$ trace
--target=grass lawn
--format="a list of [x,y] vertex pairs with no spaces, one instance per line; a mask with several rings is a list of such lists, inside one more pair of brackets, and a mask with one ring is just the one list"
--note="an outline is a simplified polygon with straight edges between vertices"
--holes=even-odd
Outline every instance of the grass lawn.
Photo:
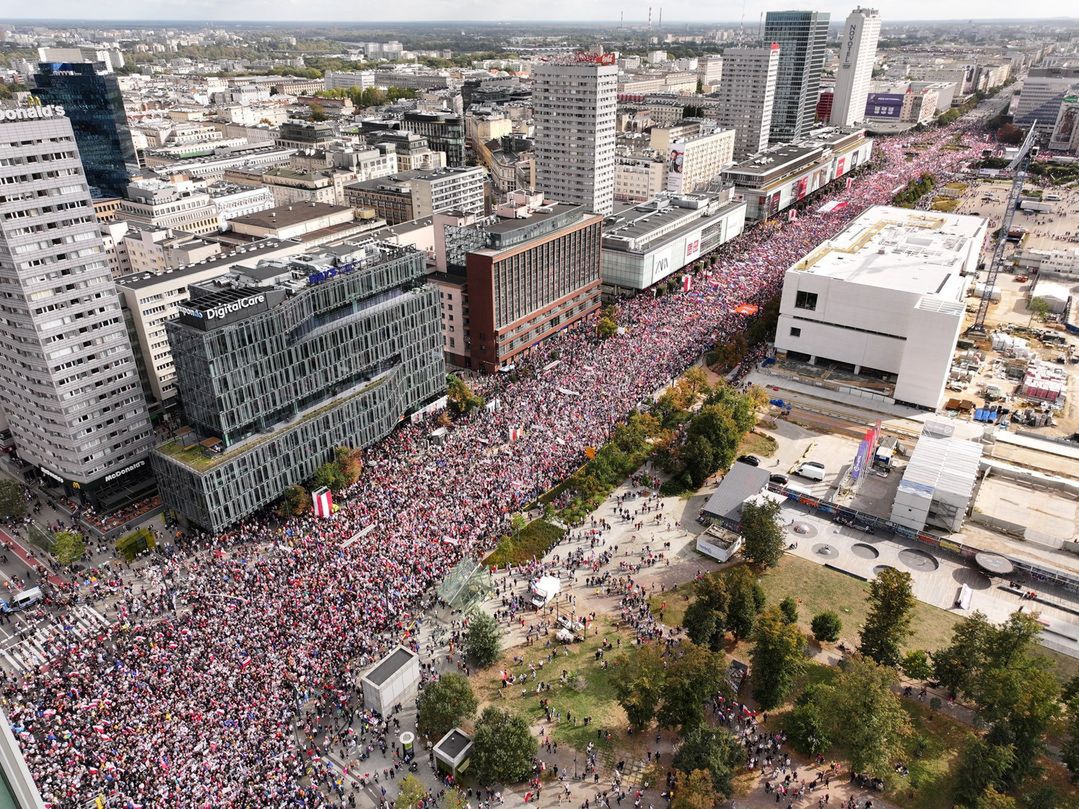
[[753,431],[747,434],[743,440],[737,451],[738,455],[748,454],[760,457],[768,457],[774,455],[777,449],[777,443],[775,439],[770,436]]
[[690,581],[668,590],[650,595],[648,599],[650,609],[662,622],[671,627],[680,627],[686,610],[694,595],[693,581]]
[[946,212],[953,212],[959,205],[961,200],[941,197],[935,200],[932,205],[932,210]]
[[[474,674],[470,679],[480,705],[480,711],[489,704],[514,712],[533,724],[545,721],[545,713],[540,704],[540,699],[549,699],[552,711],[562,711],[562,720],[544,727],[556,742],[584,751],[590,741],[604,753],[613,754],[614,750],[634,751],[647,741],[647,737],[627,736],[626,731],[628,720],[617,700],[611,680],[616,660],[621,653],[617,647],[605,655],[612,667],[605,669],[594,655],[606,639],[616,646],[619,638],[627,652],[632,646],[631,635],[613,629],[608,618],[601,617],[588,629],[588,637],[582,642],[568,645],[554,644],[548,650],[542,641],[531,647],[516,646],[487,670]],[[534,679],[500,688],[499,670],[505,669],[516,675],[528,671],[529,664],[538,666],[542,663]],[[553,686],[550,691],[535,693],[540,680]],[[611,741],[598,737],[597,730],[609,730],[613,735]],[[567,684],[561,684],[560,678],[563,671],[567,672]],[[580,720],[589,715],[592,721],[587,727]],[[567,712],[577,719],[576,724],[566,720]],[[552,651],[558,654],[552,661],[548,659]],[[524,662],[514,662],[515,657],[521,658]]]
[[[815,614],[827,610],[837,612],[843,624],[840,638],[848,642],[856,644],[860,628],[867,615],[866,599],[869,588],[868,583],[786,553],[777,567],[770,570],[760,579],[770,604],[777,604],[786,596],[793,596],[799,605],[799,625],[808,632],[810,623]],[[950,640],[953,627],[959,619],[946,611],[919,601],[915,605],[912,623],[913,634],[906,644],[907,649],[923,648],[931,651],[946,645]]]

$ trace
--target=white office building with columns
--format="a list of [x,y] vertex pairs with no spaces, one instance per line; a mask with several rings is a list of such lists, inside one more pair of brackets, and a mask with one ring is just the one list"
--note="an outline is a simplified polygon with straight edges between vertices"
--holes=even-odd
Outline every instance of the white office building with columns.
[[841,31],[840,42],[840,55],[830,119],[831,124],[841,126],[851,126],[864,119],[880,31],[881,21],[878,10],[858,7],[850,13]]

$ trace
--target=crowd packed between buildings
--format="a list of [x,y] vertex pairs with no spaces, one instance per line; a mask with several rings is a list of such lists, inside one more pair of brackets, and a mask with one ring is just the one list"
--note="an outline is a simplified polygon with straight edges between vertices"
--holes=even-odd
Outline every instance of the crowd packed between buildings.
[[[360,672],[419,623],[432,586],[462,557],[488,551],[511,511],[565,476],[581,462],[584,446],[598,446],[631,408],[676,376],[719,339],[743,329],[746,319],[733,310],[741,303],[763,304],[779,292],[784,270],[870,205],[887,203],[896,188],[926,170],[945,177],[983,146],[964,134],[962,148],[940,148],[953,139],[939,132],[876,142],[877,164],[846,187],[844,182],[807,203],[797,218],[753,229],[725,248],[711,273],[698,272],[690,290],[654,298],[646,293],[619,306],[624,333],[601,342],[591,320],[550,340],[527,359],[539,372],[491,386],[497,409],[483,409],[452,429],[441,446],[427,441],[431,425],[405,425],[365,453],[364,474],[339,500],[341,508],[332,519],[295,518],[286,527],[252,518],[218,539],[190,537],[170,559],[150,568],[148,587],[125,590],[116,624],[93,639],[60,650],[51,664],[2,686],[13,729],[43,796],[53,807],[76,807],[100,794],[112,798],[111,807],[306,807],[343,805],[342,794],[326,785],[327,765],[318,746],[298,741],[297,726],[345,727],[363,711],[354,686]],[[817,209],[830,199],[846,203],[821,214]],[[510,429],[521,429],[521,437],[509,442]]]

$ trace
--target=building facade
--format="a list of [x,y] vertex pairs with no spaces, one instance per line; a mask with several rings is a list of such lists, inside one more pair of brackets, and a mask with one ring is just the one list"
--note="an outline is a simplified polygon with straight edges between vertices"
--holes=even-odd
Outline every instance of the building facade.
[[116,76],[99,74],[91,63],[47,63],[39,66],[39,71],[34,77],[34,93],[43,103],[63,107],[74,131],[87,180],[94,196],[123,196],[129,177],[129,172],[137,169],[138,161],[124,107],[122,94]]
[[1036,121],[1046,126],[1052,126],[1056,121],[1064,98],[1071,93],[1073,87],[1079,84],[1079,66],[1069,66],[1032,68],[1024,79],[1018,102],[1014,112],[1014,123],[1023,126],[1027,126]]
[[371,242],[347,254],[340,251],[297,257],[278,275],[255,284],[240,276],[227,283],[192,285],[190,301],[166,327],[176,365],[184,411],[193,433],[159,447],[151,456],[165,502],[192,522],[216,533],[279,497],[289,485],[308,481],[338,446],[365,447],[389,433],[403,417],[441,396],[445,388],[437,295],[425,281],[424,256],[416,250]]
[[583,55],[572,61],[539,62],[532,70],[537,188],[549,198],[586,208],[604,215],[613,210],[618,68],[611,53],[598,56]]
[[735,129],[734,159],[744,159],[768,147],[771,132],[780,50],[778,44],[762,48],[737,48],[724,51],[724,69],[716,96],[718,102],[709,112],[724,129]]
[[966,277],[975,274],[989,223],[984,218],[879,206],[864,212],[836,237],[822,244],[785,273],[775,347],[779,356],[816,365],[827,365],[875,382],[877,391],[896,402],[932,410],[940,405],[965,311]]
[[863,120],[875,59],[881,21],[878,10],[858,7],[849,14],[840,35],[840,54],[832,103],[828,120],[834,125],[851,126]]
[[104,510],[116,505],[112,498],[144,464],[153,437],[140,389],[136,367],[72,128],[60,107],[6,109],[0,123],[0,205],[0,275],[5,283],[0,324],[0,354],[5,370],[0,387],[0,401],[21,458],[42,470],[44,483],[62,485],[69,496],[82,496]]
[[743,232],[745,220],[746,202],[734,198],[732,187],[717,193],[657,197],[643,204],[618,206],[605,223],[602,245],[601,277],[604,295],[619,296],[643,290],[665,279]]
[[450,167],[465,166],[465,138],[464,123],[459,116],[443,112],[435,112],[411,111],[404,114],[402,118],[403,128],[426,138],[430,150],[444,152],[446,159],[446,165]]
[[733,163],[736,134],[733,129],[724,129],[713,132],[677,140],[671,144],[668,156],[667,191],[676,194],[690,193],[707,188],[719,179],[722,172]]
[[771,143],[792,141],[803,137],[815,124],[815,109],[819,94],[820,80],[826,54],[829,20],[829,13],[810,11],[771,11],[766,13],[765,21],[764,42],[778,44],[780,49],[770,137]]

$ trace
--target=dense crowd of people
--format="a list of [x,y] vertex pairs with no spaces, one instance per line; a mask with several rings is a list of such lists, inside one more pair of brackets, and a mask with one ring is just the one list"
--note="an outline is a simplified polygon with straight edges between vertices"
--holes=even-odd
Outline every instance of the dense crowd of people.
[[[156,565],[143,584],[123,590],[117,624],[94,639],[59,649],[51,665],[3,683],[4,705],[35,780],[52,807],[73,807],[101,794],[129,807],[312,807],[344,804],[331,767],[309,739],[312,721],[341,721],[363,710],[354,686],[360,671],[404,637],[413,637],[432,598],[429,591],[461,558],[487,551],[511,512],[567,475],[581,462],[584,446],[600,446],[617,423],[719,340],[743,329],[747,319],[733,310],[740,303],[764,304],[778,293],[785,269],[872,204],[888,203],[895,188],[928,169],[945,176],[981,147],[968,138],[965,150],[941,149],[947,138],[940,132],[876,142],[878,165],[847,186],[843,183],[807,202],[797,218],[774,227],[756,227],[721,249],[721,261],[710,273],[699,272],[690,291],[654,298],[646,293],[619,306],[619,321],[626,333],[600,341],[590,320],[543,343],[526,361],[536,372],[493,382],[488,393],[493,404],[455,425],[441,445],[428,441],[431,424],[406,425],[366,452],[364,474],[339,500],[341,509],[333,518],[296,517],[283,527],[271,519],[251,518],[222,537],[196,539]],[[631,586],[621,608],[643,639],[658,631]],[[833,199],[847,203],[820,214],[820,205]],[[520,606],[507,601],[505,620]]]

